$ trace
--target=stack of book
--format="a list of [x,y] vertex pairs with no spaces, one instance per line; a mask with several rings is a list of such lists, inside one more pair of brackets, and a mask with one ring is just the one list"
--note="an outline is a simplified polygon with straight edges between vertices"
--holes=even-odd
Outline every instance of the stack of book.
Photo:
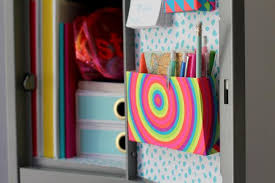
[[78,77],[75,61],[74,44],[74,39],[72,22],[76,16],[85,11],[78,4],[63,0],[30,0],[30,39],[31,71],[36,77],[36,89],[32,94],[32,134],[33,156],[37,157],[54,158],[70,158],[76,156],[76,124],[75,95]]

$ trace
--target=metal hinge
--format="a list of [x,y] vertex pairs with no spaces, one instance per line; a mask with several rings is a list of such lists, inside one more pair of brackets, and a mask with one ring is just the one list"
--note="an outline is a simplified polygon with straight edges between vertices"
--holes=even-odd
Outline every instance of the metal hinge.
[[32,91],[36,89],[36,79],[34,74],[28,73],[27,73],[25,77],[23,82],[23,86],[26,91]]

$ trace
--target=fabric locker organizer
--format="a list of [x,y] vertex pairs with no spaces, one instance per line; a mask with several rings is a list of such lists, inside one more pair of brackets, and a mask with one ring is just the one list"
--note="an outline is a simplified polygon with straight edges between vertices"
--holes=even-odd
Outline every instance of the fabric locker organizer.
[[134,72],[127,72],[127,85],[128,117],[128,127],[129,139],[133,141],[146,143],[201,155],[208,155],[219,152],[219,133],[218,110],[218,105],[215,91],[214,80],[211,78],[195,78],[171,77],[169,91],[166,85],[166,77],[161,75],[145,74]]

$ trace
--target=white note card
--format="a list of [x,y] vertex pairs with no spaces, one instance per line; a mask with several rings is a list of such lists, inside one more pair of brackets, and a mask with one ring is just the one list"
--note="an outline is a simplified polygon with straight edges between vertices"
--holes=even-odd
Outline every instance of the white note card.
[[138,29],[138,28],[159,27],[164,27],[171,26],[172,24],[172,14],[168,14],[164,12],[164,8],[163,5],[162,0],[131,0],[131,1],[128,18],[127,21],[126,26],[132,28]]

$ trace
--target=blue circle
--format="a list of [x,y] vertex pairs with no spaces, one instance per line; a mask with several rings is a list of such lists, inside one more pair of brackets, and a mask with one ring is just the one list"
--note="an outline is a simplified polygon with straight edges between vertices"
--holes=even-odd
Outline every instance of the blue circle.
[[[162,93],[158,90],[157,90],[153,92],[153,97],[152,98],[154,106],[158,111],[161,111],[164,107],[164,101],[163,103],[164,99]],[[155,103],[155,99],[156,95],[159,95],[160,97],[161,105],[159,106]]]

